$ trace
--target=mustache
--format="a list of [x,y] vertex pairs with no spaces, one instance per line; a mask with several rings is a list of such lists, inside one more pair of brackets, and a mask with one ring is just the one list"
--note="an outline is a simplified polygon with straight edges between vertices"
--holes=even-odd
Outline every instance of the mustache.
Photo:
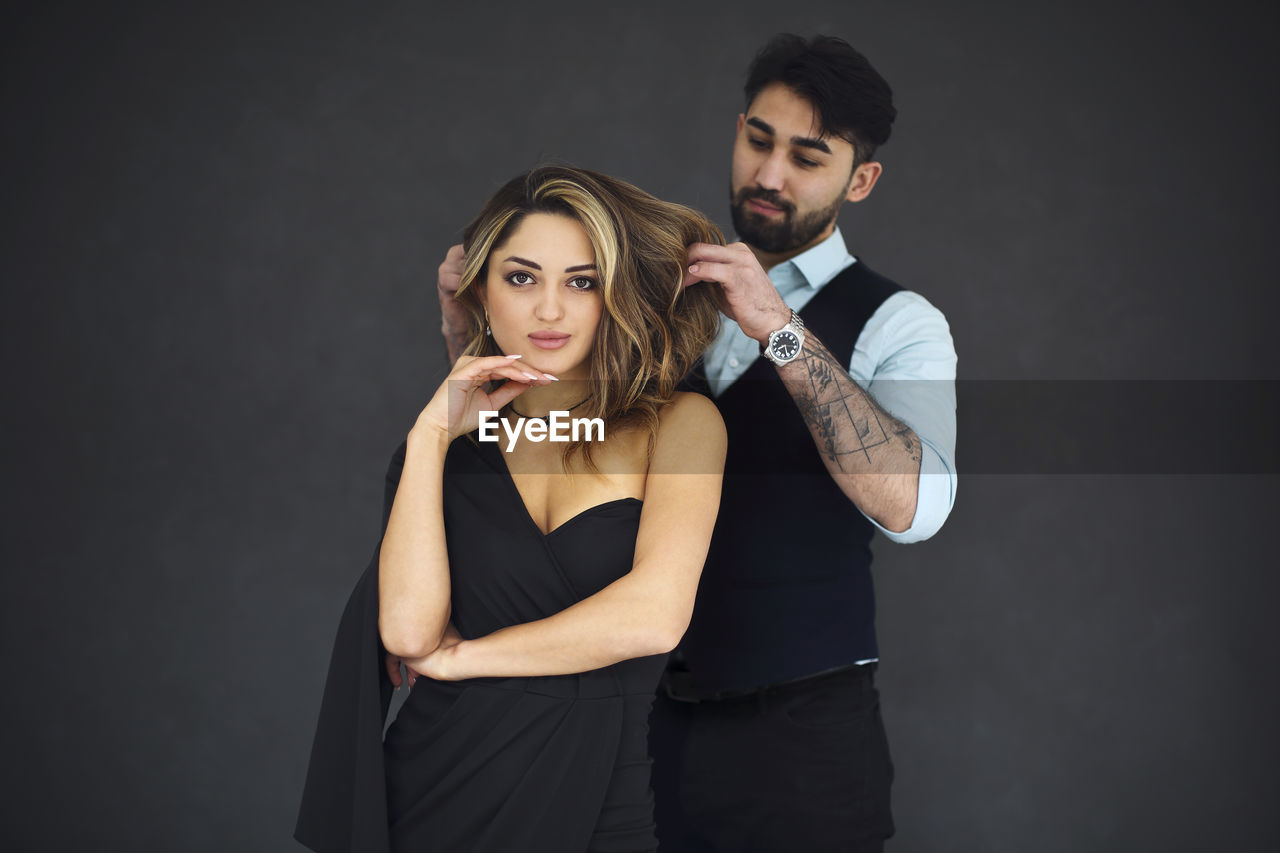
[[787,213],[794,212],[794,206],[780,197],[777,191],[745,187],[738,192],[737,204],[741,205],[748,200],[755,199],[780,209]]

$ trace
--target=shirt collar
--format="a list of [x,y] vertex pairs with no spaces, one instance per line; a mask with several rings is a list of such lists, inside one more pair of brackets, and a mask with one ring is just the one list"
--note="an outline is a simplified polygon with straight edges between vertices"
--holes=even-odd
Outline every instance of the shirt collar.
[[790,259],[787,263],[792,264],[803,278],[808,287],[815,289],[826,283],[853,260],[848,251],[838,225],[829,237],[818,244]]

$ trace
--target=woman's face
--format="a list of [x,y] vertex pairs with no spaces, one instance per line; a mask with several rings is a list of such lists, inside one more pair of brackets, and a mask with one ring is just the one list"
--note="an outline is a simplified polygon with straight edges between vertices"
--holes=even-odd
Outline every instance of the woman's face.
[[586,379],[589,375],[589,361],[595,334],[604,310],[604,301],[591,242],[581,224],[567,217],[543,212],[526,215],[503,243],[491,250],[484,285],[479,295],[487,311],[494,340],[503,354],[524,356],[517,365],[551,374],[561,379]]

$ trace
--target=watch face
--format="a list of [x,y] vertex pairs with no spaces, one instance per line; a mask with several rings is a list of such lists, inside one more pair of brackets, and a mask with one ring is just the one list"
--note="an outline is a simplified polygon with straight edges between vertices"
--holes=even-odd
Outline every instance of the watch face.
[[783,331],[774,337],[770,345],[771,352],[775,359],[782,361],[788,361],[794,358],[798,354],[801,342],[797,335],[790,331]]

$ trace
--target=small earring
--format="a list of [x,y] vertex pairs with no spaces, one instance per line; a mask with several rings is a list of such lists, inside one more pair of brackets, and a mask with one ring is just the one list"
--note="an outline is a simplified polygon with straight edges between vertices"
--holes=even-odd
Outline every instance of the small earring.
[[490,327],[487,324],[485,330],[485,335],[488,336],[492,336],[492,332]]

